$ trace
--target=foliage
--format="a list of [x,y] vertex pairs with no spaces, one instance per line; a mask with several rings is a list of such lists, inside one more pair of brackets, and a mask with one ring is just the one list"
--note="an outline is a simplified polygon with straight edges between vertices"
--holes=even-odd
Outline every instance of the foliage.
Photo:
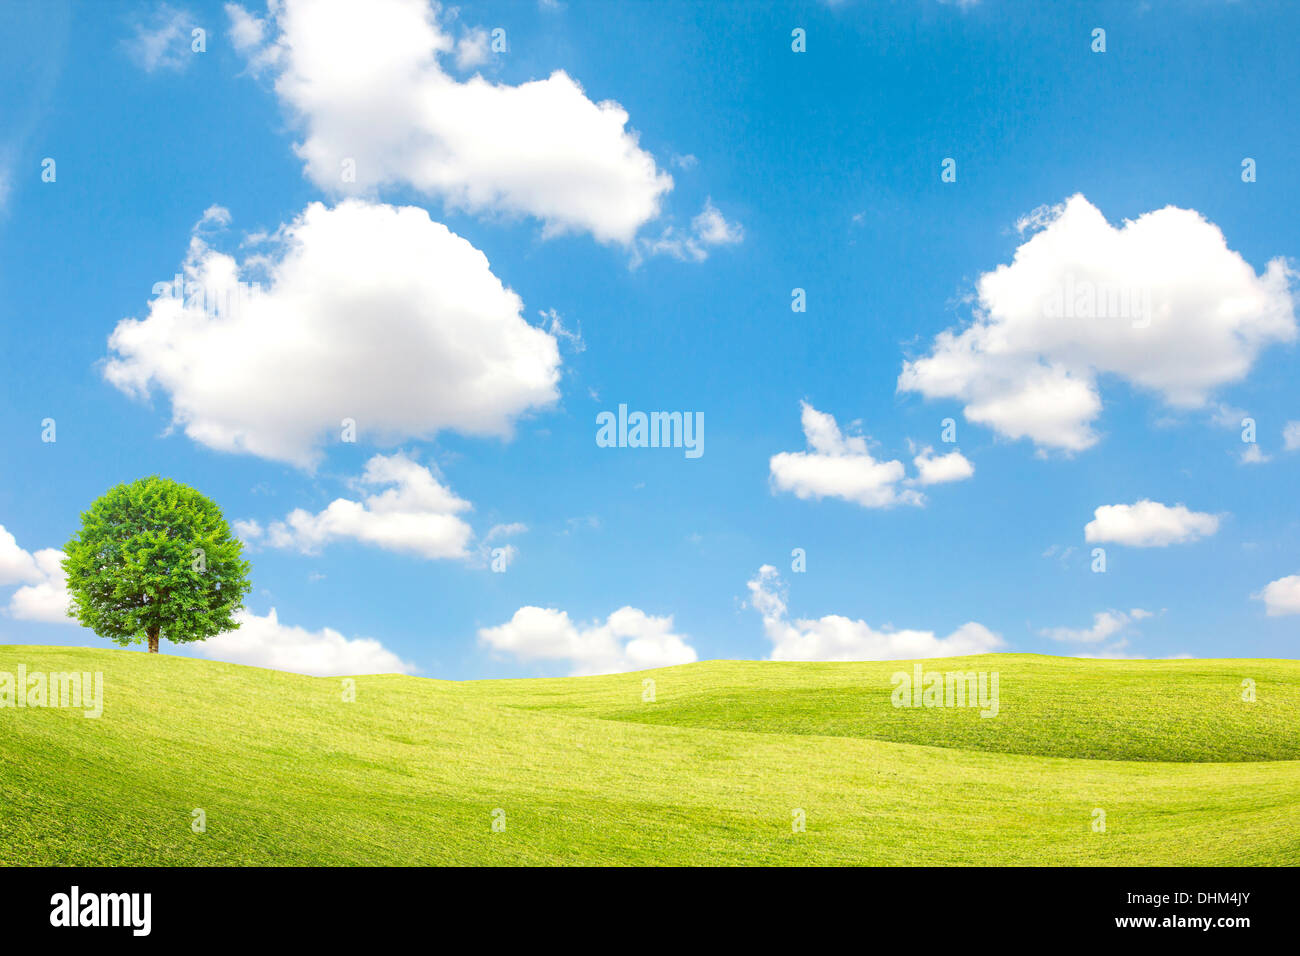
[[153,651],[160,635],[177,644],[199,641],[239,626],[232,616],[251,587],[248,577],[250,566],[242,557],[242,543],[234,537],[218,506],[195,489],[167,478],[152,476],[113,487],[82,514],[82,527],[65,546],[64,568],[71,601],[69,614],[96,633],[124,646],[147,638]]

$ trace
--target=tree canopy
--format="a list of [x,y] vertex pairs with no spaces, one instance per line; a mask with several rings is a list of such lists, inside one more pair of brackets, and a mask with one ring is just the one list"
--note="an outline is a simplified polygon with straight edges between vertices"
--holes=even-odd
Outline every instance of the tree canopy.
[[82,526],[65,546],[64,568],[71,600],[69,615],[101,636],[124,646],[147,639],[150,652],[157,652],[160,635],[177,644],[200,641],[240,626],[232,617],[251,588],[249,563],[242,558],[242,543],[234,536],[217,504],[189,486],[155,475],[113,487],[82,514]]

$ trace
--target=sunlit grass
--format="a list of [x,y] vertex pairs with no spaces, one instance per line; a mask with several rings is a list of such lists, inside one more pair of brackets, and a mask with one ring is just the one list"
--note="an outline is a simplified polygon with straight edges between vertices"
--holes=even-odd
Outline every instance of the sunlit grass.
[[[1017,654],[924,663],[926,670],[999,670],[1000,716],[982,720],[974,709],[894,709],[888,676],[910,664],[798,664],[715,662],[610,677],[455,683],[403,676],[356,677],[356,702],[344,703],[340,679],[314,678],[177,657],[109,650],[0,646],[0,669],[103,671],[106,705],[98,721],[69,710],[0,709],[0,846],[7,864],[835,864],[1279,864],[1300,862],[1300,664],[1291,661],[1086,662]],[[192,810],[206,812],[206,833],[191,832]],[[1256,703],[1240,699],[1245,678],[1256,681]],[[1093,832],[1095,808],[1106,813],[1106,833]],[[796,809],[806,816],[806,833],[791,828]],[[493,832],[493,810],[503,811],[505,830]],[[654,702],[642,700],[646,678],[654,680]]]

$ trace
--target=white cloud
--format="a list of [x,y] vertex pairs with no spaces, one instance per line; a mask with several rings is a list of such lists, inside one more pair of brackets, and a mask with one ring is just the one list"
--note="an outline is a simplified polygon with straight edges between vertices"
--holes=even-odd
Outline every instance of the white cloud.
[[194,228],[195,233],[209,229],[218,230],[228,227],[233,220],[229,209],[214,203],[206,208]]
[[699,241],[707,245],[719,245],[740,243],[743,239],[743,228],[737,223],[729,222],[713,204],[711,198],[707,198],[704,208],[692,221],[692,228]]
[[843,436],[833,416],[819,411],[806,402],[801,402],[801,420],[809,451],[779,453],[771,457],[769,465],[772,482],[776,489],[791,492],[801,499],[839,498],[871,508],[887,507],[901,503],[922,504],[923,498],[918,491],[898,488],[906,471],[899,460],[877,461],[871,456],[864,436]]
[[122,391],[141,396],[156,386],[170,395],[174,420],[191,439],[218,450],[249,453],[310,468],[319,459],[321,442],[338,437],[344,418],[355,421],[359,439],[383,444],[430,437],[442,429],[509,437],[515,417],[556,401],[560,359],[555,338],[523,320],[523,302],[494,275],[484,254],[415,207],[399,207],[349,200],[332,209],[315,202],[275,236],[273,253],[247,257],[242,266],[194,235],[185,262],[183,296],[159,283],[145,320],[123,319],[110,337],[105,377]]
[[245,55],[253,54],[266,43],[267,24],[265,20],[254,16],[236,3],[226,3],[224,7],[230,22],[229,35],[236,50]]
[[261,539],[265,531],[259,521],[251,519],[239,519],[232,522],[231,526],[236,536],[247,542],[253,542]]
[[[640,226],[658,215],[661,197],[672,188],[672,180],[638,144],[638,135],[627,127],[629,114],[614,101],[593,102],[576,81],[562,71],[515,86],[491,83],[478,75],[461,83],[443,70],[441,57],[458,55],[453,39],[439,24],[437,10],[425,0],[313,0],[285,0],[271,8],[267,44],[258,47],[247,14],[230,13],[253,69],[273,71],[277,95],[304,127],[305,138],[295,147],[312,182],[329,193],[405,185],[469,211],[530,215],[544,222],[544,235],[586,230],[602,241],[630,243]],[[343,161],[355,160],[356,184],[342,182]],[[461,51],[472,60],[472,46]]]
[[12,533],[0,524],[0,587],[21,585],[11,597],[7,607],[8,614],[16,619],[53,623],[76,623],[67,614],[69,603],[66,587],[66,575],[61,566],[65,554],[57,549],[47,548],[31,553],[20,547]]
[[76,624],[75,619],[68,617],[69,601],[66,585],[66,574],[60,564],[66,555],[58,549],[47,548],[36,551],[32,556],[39,572],[39,580],[19,588],[11,597],[7,610],[13,618],[50,623],[61,623]]
[[1262,452],[1258,445],[1259,444],[1253,443],[1247,443],[1245,450],[1241,452],[1239,459],[1240,463],[1245,464],[1261,464],[1266,463],[1272,460],[1270,456]]
[[1288,421],[1284,427],[1283,432],[1284,447],[1286,451],[1294,451],[1300,449],[1300,421]]
[[508,537],[527,532],[529,527],[525,524],[520,522],[514,522],[493,525],[484,536],[484,542],[490,542],[498,538]]
[[1151,612],[1138,608],[1127,612],[1111,610],[1094,614],[1093,623],[1090,628],[1076,629],[1061,627],[1049,628],[1040,630],[1040,634],[1053,640],[1071,643],[1099,643],[1124,630],[1134,621],[1142,620],[1151,616]]
[[191,48],[192,41],[191,30],[198,25],[192,23],[192,17],[184,11],[174,9],[165,3],[156,8],[148,19],[137,23],[132,36],[124,45],[132,60],[149,74],[161,69],[179,71],[185,67],[193,54]]
[[236,612],[233,617],[240,625],[238,630],[226,632],[193,645],[201,654],[213,659],[316,676],[341,676],[382,673],[410,673],[413,669],[374,638],[348,638],[328,627],[314,632],[280,623],[275,608],[261,618],[244,608]]
[[926,447],[912,460],[919,473],[914,482],[921,485],[930,485],[964,480],[974,476],[974,466],[960,451],[956,450],[941,456],[936,456],[931,447]]
[[641,670],[694,662],[698,656],[685,637],[673,632],[672,616],[655,617],[633,607],[624,607],[610,614],[604,623],[581,627],[574,624],[565,611],[526,605],[520,608],[506,624],[479,630],[479,640],[494,650],[507,653],[524,662],[562,660],[570,662],[574,676]]
[[1252,596],[1257,599],[1262,599],[1265,603],[1268,616],[1278,616],[1300,614],[1300,575],[1291,575],[1271,582],[1259,593]]
[[0,524],[0,586],[24,583],[36,583],[42,580],[43,576],[32,554],[19,546],[13,534]]
[[671,226],[667,227],[657,239],[641,239],[637,255],[633,261],[634,265],[641,261],[641,255],[667,255],[682,261],[702,262],[708,258],[711,247],[736,244],[743,240],[744,232],[741,224],[728,221],[714,205],[710,199],[706,199],[705,207],[692,221],[690,231],[683,231]]
[[[385,488],[358,501],[340,497],[316,515],[297,508],[282,521],[273,522],[265,530],[265,540],[270,547],[295,549],[312,554],[333,541],[352,540],[371,546],[430,559],[466,557],[472,528],[456,515],[473,507],[441,484],[429,468],[424,467],[402,453],[371,457],[359,482],[360,486]],[[242,524],[242,532],[252,532],[253,539],[261,536],[254,522]]]
[[1174,408],[1200,407],[1217,387],[1245,379],[1258,353],[1271,343],[1294,341],[1296,330],[1290,272],[1283,258],[1271,260],[1262,276],[1228,246],[1220,230],[1195,211],[1166,206],[1115,228],[1080,194],[1059,206],[1036,211],[1017,225],[1034,233],[1016,250],[1013,261],[979,277],[975,320],[964,330],[939,333],[928,356],[904,364],[897,388],[963,402],[965,417],[1013,439],[1028,438],[1041,447],[1077,452],[1098,441],[1092,425],[1102,409],[1098,380],[1110,374],[1157,395]]
[[1245,427],[1245,420],[1250,416],[1246,410],[1221,402],[1215,404],[1211,409],[1210,421],[1214,424],[1222,427],[1235,429]]
[[750,594],[750,605],[762,615],[765,634],[773,646],[770,660],[838,661],[911,659],[971,655],[991,652],[1004,646],[1001,638],[979,623],[967,622],[945,637],[938,637],[931,631],[907,630],[876,630],[862,620],[854,620],[838,615],[827,615],[815,620],[800,619],[792,622],[787,619],[787,599],[783,584],[775,568],[765,564],[747,584]]
[[582,336],[580,322],[575,329],[571,329],[566,326],[562,317],[554,308],[546,310],[540,310],[539,315],[545,320],[544,327],[548,333],[558,341],[564,341],[573,352],[580,353],[585,351],[586,345]]
[[479,66],[488,61],[490,54],[490,40],[488,32],[479,26],[468,30],[456,43],[456,53],[455,60],[457,68],[463,71]]
[[1136,547],[1162,547],[1172,544],[1188,543],[1215,534],[1219,528],[1220,516],[1192,511],[1180,503],[1172,507],[1158,502],[1144,499],[1133,504],[1105,505],[1094,510],[1094,520],[1085,525],[1085,538],[1086,542],[1115,543]]

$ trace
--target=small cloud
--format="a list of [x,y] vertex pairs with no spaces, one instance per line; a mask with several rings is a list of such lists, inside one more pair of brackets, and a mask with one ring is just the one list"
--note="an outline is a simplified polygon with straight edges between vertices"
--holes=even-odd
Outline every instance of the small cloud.
[[479,629],[478,635],[481,642],[494,650],[508,654],[523,662],[558,660],[569,662],[573,676],[612,673],[662,667],[694,662],[699,658],[684,636],[674,633],[672,616],[655,617],[633,607],[624,607],[610,614],[604,622],[583,626],[575,625],[565,611],[526,605],[516,611],[510,621],[496,627]]
[[588,515],[584,516],[570,518],[566,520],[566,528],[559,533],[562,535],[568,535],[574,531],[583,530],[600,530],[601,526],[601,522],[598,516],[594,515]]
[[187,66],[192,55],[191,45],[192,15],[162,3],[148,18],[135,23],[133,36],[124,43],[131,59],[148,74],[160,70],[180,71]]
[[797,452],[782,452],[772,456],[768,463],[773,489],[792,493],[802,499],[838,498],[869,508],[885,508],[899,504],[920,505],[924,503],[924,496],[914,490],[900,488],[906,471],[899,460],[877,461],[870,452],[866,436],[843,434],[833,416],[818,410],[806,402],[801,402],[801,422],[808,450]]
[[1288,421],[1284,427],[1283,432],[1284,447],[1286,451],[1294,451],[1300,449],[1300,421]]
[[264,535],[264,530],[262,526],[258,521],[251,519],[240,519],[232,522],[232,527],[237,537],[246,542],[251,542],[259,539]]
[[581,332],[580,324],[576,330],[572,330],[565,326],[559,313],[554,308],[538,312],[544,319],[544,327],[548,333],[558,341],[563,341],[567,343],[574,353],[584,352],[586,348]]
[[1130,505],[1126,504],[1101,506],[1094,510],[1094,520],[1085,525],[1085,540],[1090,543],[1115,543],[1136,547],[1160,547],[1191,542],[1215,534],[1219,528],[1220,516],[1192,511],[1180,503],[1172,507],[1161,503],[1145,499]]
[[223,229],[230,225],[232,218],[228,208],[215,204],[208,207],[194,227],[195,232],[204,229]]
[[931,447],[926,447],[912,460],[919,473],[913,482],[922,486],[966,480],[974,475],[974,465],[957,450],[941,456],[936,456]]
[[509,537],[524,533],[528,531],[528,526],[521,522],[495,524],[484,536],[483,541],[490,542],[499,538]]
[[479,26],[468,30],[457,42],[455,49],[455,61],[457,69],[464,71],[480,66],[490,59],[490,38],[488,32]]
[[743,240],[744,232],[741,224],[728,221],[712,203],[711,199],[707,199],[703,210],[692,219],[690,231],[684,231],[672,226],[667,226],[657,239],[640,238],[632,262],[633,268],[641,263],[643,255],[667,255],[682,261],[702,262],[708,258],[712,247],[736,244]]
[[1267,615],[1271,617],[1300,614],[1300,575],[1291,575],[1271,582],[1263,590],[1251,597],[1265,601]]
[[1055,558],[1063,567],[1068,565],[1069,560],[1076,551],[1075,545],[1065,546],[1054,544],[1044,550],[1041,557],[1046,558]]
[[999,636],[977,622],[967,622],[945,637],[937,637],[933,631],[884,629],[878,630],[864,622],[833,614],[817,619],[788,620],[786,588],[774,566],[764,564],[747,584],[750,606],[761,615],[766,636],[772,644],[771,660],[802,661],[843,661],[908,659],[959,656],[987,653],[1001,649],[1005,645]]
[[[1074,628],[1060,627],[1041,629],[1038,634],[1059,642],[1093,644],[1102,642],[1127,628],[1132,621],[1145,619],[1152,616],[1151,612],[1138,608],[1126,613],[1112,610],[1094,613],[1093,624],[1086,628]],[[1111,645],[1117,649],[1128,641],[1124,642]]]
[[1228,428],[1238,428],[1243,427],[1242,422],[1249,417],[1248,411],[1223,403],[1217,403],[1211,411],[1210,419],[1212,423],[1218,426]]
[[[458,514],[472,508],[471,504],[452,493],[430,469],[400,452],[390,455],[376,455],[368,461],[359,483],[362,487],[385,488],[359,501],[338,497],[323,511],[313,514],[299,507],[282,520],[271,523],[265,534],[266,543],[273,548],[292,548],[311,555],[333,541],[350,540],[393,552],[412,554],[426,559],[465,558],[473,530]],[[262,536],[256,522],[237,522],[237,530],[254,531],[256,539]]]
[[1258,445],[1259,444],[1253,443],[1248,443],[1247,447],[1240,455],[1239,460],[1241,464],[1263,464],[1272,460],[1271,457],[1262,452]]

